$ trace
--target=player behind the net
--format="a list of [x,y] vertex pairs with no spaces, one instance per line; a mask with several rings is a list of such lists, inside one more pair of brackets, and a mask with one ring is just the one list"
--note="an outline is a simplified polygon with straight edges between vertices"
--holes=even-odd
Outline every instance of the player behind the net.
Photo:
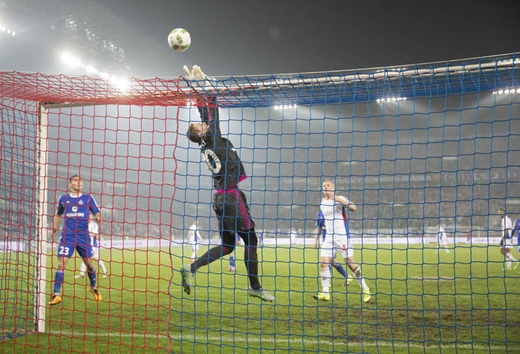
[[513,246],[512,241],[512,235],[513,225],[512,221],[506,213],[504,208],[500,208],[498,211],[501,219],[501,235],[502,237],[500,243],[501,253],[504,257],[505,261],[505,265],[503,266],[503,270],[510,271],[512,268],[512,262],[515,262],[516,267],[516,260],[511,253],[511,250]]
[[[316,226],[317,226],[315,233],[315,248],[319,248],[321,242],[325,241],[327,233],[325,224],[325,220],[322,212],[320,210],[317,214]],[[348,274],[341,264],[336,261],[336,252],[334,251],[332,262],[329,266],[329,268],[334,267],[345,279],[345,286],[348,286],[351,282],[352,278],[350,274]]]
[[[92,248],[92,255],[91,260],[96,261],[101,269],[103,273],[103,277],[107,277],[107,270],[104,261],[100,257],[100,244],[99,225],[95,219],[92,214],[89,217],[89,221],[88,225],[90,237]],[[79,274],[74,277],[76,278],[84,278],[87,268],[86,263],[82,261]]]
[[89,194],[82,193],[83,182],[80,176],[74,175],[69,178],[69,193],[61,196],[58,201],[57,210],[53,220],[53,225],[51,236],[53,237],[60,223],[63,218],[63,225],[60,239],[58,247],[58,267],[55,274],[53,295],[49,304],[52,306],[58,304],[62,301],[61,292],[61,288],[64,281],[64,275],[67,262],[72,256],[75,249],[86,265],[88,270],[88,277],[90,281],[90,291],[93,295],[96,301],[102,301],[102,296],[98,290],[97,285],[96,271],[92,259],[92,245],[90,239],[88,224],[89,216],[92,213],[97,222],[101,223],[101,213],[97,203],[93,197]]
[[335,252],[341,254],[346,263],[360,284],[362,290],[364,303],[369,302],[371,298],[370,290],[365,281],[362,275],[361,267],[354,261],[354,251],[351,243],[349,230],[347,210],[354,212],[357,210],[357,206],[346,197],[335,194],[335,183],[328,179],[323,182],[322,186],[323,198],[320,205],[320,211],[323,215],[327,233],[320,250],[321,268],[320,276],[323,290],[313,297],[318,300],[326,301],[330,301],[330,294],[331,272],[329,266],[334,258]]

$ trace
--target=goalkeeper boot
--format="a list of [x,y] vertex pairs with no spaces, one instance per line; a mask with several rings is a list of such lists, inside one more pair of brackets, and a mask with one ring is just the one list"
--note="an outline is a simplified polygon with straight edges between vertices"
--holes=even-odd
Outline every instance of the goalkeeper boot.
[[184,288],[184,292],[189,295],[191,292],[191,287],[193,278],[193,274],[191,271],[191,265],[186,265],[180,269],[182,282],[182,287]]
[[54,294],[52,297],[50,303],[49,301],[49,305],[53,306],[54,305],[58,304],[62,302],[62,298],[61,298],[60,294]]
[[324,301],[330,301],[330,294],[322,293],[324,292],[320,292],[312,297],[314,297],[314,299]]
[[249,296],[254,297],[260,298],[263,301],[268,301],[273,302],[275,299],[275,297],[265,290],[261,288],[262,289],[255,290],[251,288],[249,288],[248,291]]
[[368,303],[371,299],[370,289],[368,287],[364,289],[363,290],[363,302]]
[[102,301],[102,296],[97,288],[90,288],[90,291],[93,295],[95,300],[98,301]]

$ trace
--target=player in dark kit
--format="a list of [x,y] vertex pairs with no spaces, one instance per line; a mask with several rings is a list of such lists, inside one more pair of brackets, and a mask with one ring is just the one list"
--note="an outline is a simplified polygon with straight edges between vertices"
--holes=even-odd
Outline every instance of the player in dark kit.
[[[244,167],[231,142],[222,136],[219,123],[219,114],[215,97],[204,97],[199,107],[202,122],[190,124],[187,133],[188,140],[200,144],[202,155],[212,175],[215,192],[213,198],[213,208],[217,217],[222,244],[212,248],[193,263],[181,268],[182,285],[186,293],[190,294],[194,274],[200,268],[234,251],[236,239],[235,234],[239,235],[244,241],[244,260],[248,274],[250,285],[248,292],[249,296],[257,297],[265,301],[275,301],[275,297],[261,287],[258,277],[258,259],[257,248],[258,240],[254,229],[255,225],[250,213],[245,194],[238,187],[238,183],[247,177]],[[185,65],[184,69],[189,80],[205,80],[205,76],[199,67],[195,65],[191,72]]]

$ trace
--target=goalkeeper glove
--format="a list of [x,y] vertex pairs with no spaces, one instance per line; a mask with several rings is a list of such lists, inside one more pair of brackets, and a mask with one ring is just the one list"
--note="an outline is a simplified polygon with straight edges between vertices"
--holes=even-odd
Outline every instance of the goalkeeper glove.
[[184,71],[188,80],[194,80],[201,81],[206,79],[206,75],[204,73],[198,65],[193,65],[192,70],[189,69],[188,66],[184,65],[183,68]]

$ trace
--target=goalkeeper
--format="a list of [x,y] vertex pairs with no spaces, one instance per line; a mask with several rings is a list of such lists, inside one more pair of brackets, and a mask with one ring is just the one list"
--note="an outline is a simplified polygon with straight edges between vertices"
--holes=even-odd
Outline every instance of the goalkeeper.
[[[181,268],[182,284],[185,293],[190,294],[194,274],[199,268],[233,252],[236,243],[235,234],[239,235],[244,241],[244,260],[250,284],[248,291],[250,296],[259,298],[264,301],[275,301],[275,297],[261,287],[258,277],[258,259],[257,248],[258,240],[254,229],[255,225],[250,213],[245,194],[238,187],[238,183],[247,177],[244,167],[231,142],[222,136],[219,123],[219,114],[215,97],[202,97],[199,107],[202,123],[191,123],[186,134],[189,140],[199,145],[207,167],[211,171],[215,190],[213,198],[213,208],[217,217],[222,244],[212,248],[192,263]],[[191,71],[185,66],[184,67],[188,80],[205,80],[206,76],[198,66],[194,65]]]

